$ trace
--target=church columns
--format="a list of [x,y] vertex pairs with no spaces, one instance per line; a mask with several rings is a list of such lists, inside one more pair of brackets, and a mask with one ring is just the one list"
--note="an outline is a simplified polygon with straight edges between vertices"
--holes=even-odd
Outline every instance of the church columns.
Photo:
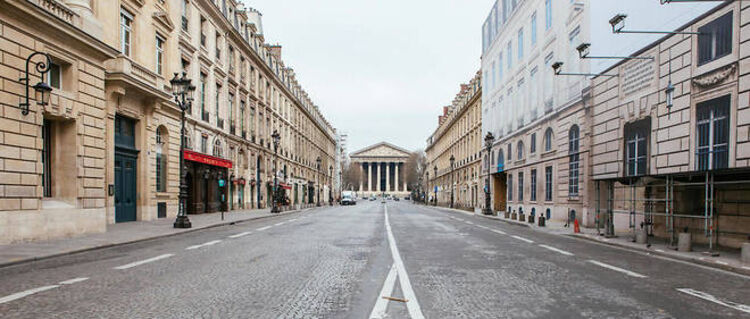
[[377,171],[376,188],[375,192],[380,192],[381,190],[381,186],[380,182],[381,178],[381,163],[376,163],[377,165]]
[[372,192],[372,163],[368,163],[368,174],[367,176],[368,180],[368,191]]
[[396,162],[394,166],[395,166],[394,181],[394,191],[397,192],[399,191],[398,183],[399,179],[399,164],[401,163]]
[[389,162],[385,162],[385,190],[386,192],[390,192],[391,190],[391,163]]

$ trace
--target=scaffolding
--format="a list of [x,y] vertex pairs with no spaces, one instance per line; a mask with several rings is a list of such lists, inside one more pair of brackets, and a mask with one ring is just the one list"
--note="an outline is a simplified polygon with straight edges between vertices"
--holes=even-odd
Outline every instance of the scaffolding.
[[[744,224],[750,222],[750,213],[740,213],[739,205],[750,205],[750,199],[723,199],[719,204],[728,205],[737,204],[737,214],[718,214],[716,199],[717,191],[724,191],[728,194],[737,191],[750,193],[750,179],[746,172],[733,173],[726,170],[719,173],[714,171],[696,172],[692,174],[629,177],[595,181],[596,201],[596,225],[598,233],[608,237],[615,237],[615,222],[616,216],[626,215],[629,232],[634,241],[639,228],[649,236],[654,236],[657,217],[661,224],[669,245],[673,247],[677,245],[677,235],[678,227],[682,227],[687,232],[689,227],[696,224],[692,221],[699,220],[708,245],[709,252],[713,253],[718,243],[720,233],[748,237],[750,230],[747,226],[739,231],[719,231],[715,228],[719,216],[730,217]],[[602,206],[602,194],[606,199],[606,208]],[[700,207],[692,207],[694,203],[701,203]],[[699,196],[703,195],[702,202],[697,201]],[[680,198],[675,200],[676,189]],[[605,183],[606,187],[601,187],[601,183]],[[682,205],[675,206],[676,201]]]

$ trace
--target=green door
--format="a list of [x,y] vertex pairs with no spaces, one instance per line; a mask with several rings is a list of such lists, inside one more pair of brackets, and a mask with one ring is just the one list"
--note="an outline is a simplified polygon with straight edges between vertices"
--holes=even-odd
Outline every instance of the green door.
[[118,115],[115,118],[115,155],[114,162],[115,184],[115,222],[124,222],[136,220],[137,183],[136,174],[138,151],[135,147],[135,120]]
[[115,154],[115,222],[136,221],[136,158],[119,154]]

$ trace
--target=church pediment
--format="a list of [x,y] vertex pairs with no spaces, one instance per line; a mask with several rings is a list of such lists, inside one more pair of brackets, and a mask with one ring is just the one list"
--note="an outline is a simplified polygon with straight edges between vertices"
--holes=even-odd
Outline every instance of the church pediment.
[[375,157],[407,157],[411,154],[409,152],[403,149],[391,144],[383,142],[383,143],[376,144],[356,152],[350,155],[350,157],[366,157],[370,158]]

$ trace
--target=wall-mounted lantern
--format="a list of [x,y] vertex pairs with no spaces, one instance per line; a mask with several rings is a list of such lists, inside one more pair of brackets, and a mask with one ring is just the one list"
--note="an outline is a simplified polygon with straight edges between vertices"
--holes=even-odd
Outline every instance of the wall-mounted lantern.
[[23,115],[28,115],[30,103],[29,88],[30,78],[29,67],[33,58],[38,55],[42,56],[43,60],[34,63],[35,71],[40,74],[40,81],[31,87],[35,90],[35,99],[38,105],[46,105],[49,103],[50,93],[52,89],[44,80],[45,76],[50,70],[51,64],[51,60],[48,54],[41,52],[34,52],[28,56],[26,60],[25,77],[19,79],[19,81],[25,84],[25,102],[18,103]]
[[669,112],[673,105],[674,92],[675,88],[671,81],[670,79],[665,90],[666,102],[666,106],[669,114]]

